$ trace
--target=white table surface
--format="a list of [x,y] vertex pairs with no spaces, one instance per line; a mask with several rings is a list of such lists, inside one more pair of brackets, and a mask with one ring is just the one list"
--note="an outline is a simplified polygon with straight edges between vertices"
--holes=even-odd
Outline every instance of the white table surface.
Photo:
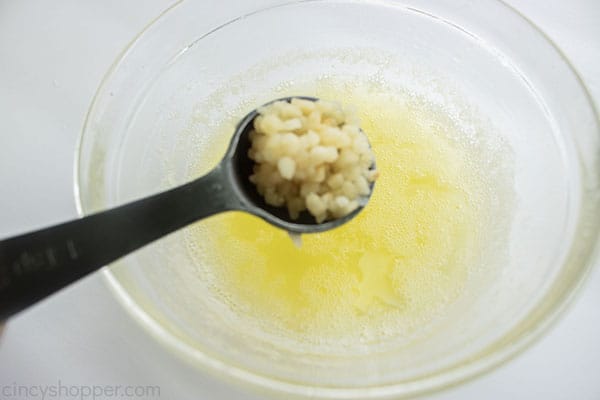
[[[75,145],[87,108],[103,74],[119,52],[146,23],[174,0],[12,0],[0,0],[0,237],[6,236],[75,217],[72,175]],[[90,385],[158,385],[161,399],[252,399],[257,397],[214,380],[191,369],[156,343],[143,329],[134,322],[108,291],[98,274],[94,274],[12,319],[7,326],[0,343],[0,387],[19,385]],[[600,272],[596,268],[567,314],[533,347],[507,364],[475,380],[426,398],[439,400],[462,399],[557,399],[600,400]],[[525,14],[551,37],[571,60],[600,105],[600,2],[593,0],[560,1],[510,0],[510,4]],[[28,397],[16,396],[0,392],[0,399],[19,399]],[[220,7],[227,7],[228,2],[245,0],[228,0],[220,3]]]

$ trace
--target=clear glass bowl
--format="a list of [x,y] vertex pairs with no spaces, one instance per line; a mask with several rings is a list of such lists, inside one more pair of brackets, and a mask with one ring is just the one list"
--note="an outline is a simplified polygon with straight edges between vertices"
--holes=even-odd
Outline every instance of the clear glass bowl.
[[[513,150],[515,204],[511,206],[511,227],[507,242],[494,244],[505,249],[508,256],[492,282],[470,301],[458,306],[453,317],[440,329],[407,345],[346,355],[309,352],[249,335],[246,327],[223,318],[222,305],[208,294],[203,278],[184,244],[185,229],[123,259],[103,271],[106,280],[128,310],[160,342],[189,361],[220,376],[279,393],[326,398],[368,398],[408,396],[445,387],[484,372],[517,354],[544,331],[574,295],[594,260],[600,225],[599,190],[600,147],[597,117],[586,90],[567,61],[552,43],[523,17],[499,1],[487,0],[469,2],[340,0],[294,2],[268,1],[268,7],[250,13],[246,4],[209,10],[206,2],[181,1],[161,15],[136,37],[107,73],[92,103],[81,138],[76,171],[76,196],[82,216],[190,180],[200,172],[190,167],[210,132],[244,115],[249,109],[270,99],[275,92],[285,95],[290,82],[328,76],[384,76],[386,80],[451,107],[455,98],[465,98]],[[214,20],[229,21],[215,27]]]

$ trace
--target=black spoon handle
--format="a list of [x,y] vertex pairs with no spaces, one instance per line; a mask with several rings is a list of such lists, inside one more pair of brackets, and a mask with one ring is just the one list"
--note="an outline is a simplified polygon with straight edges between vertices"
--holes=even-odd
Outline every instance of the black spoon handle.
[[41,230],[0,241],[0,321],[12,315],[95,270],[155,240],[204,217],[235,208],[235,197],[226,181],[224,168],[218,167],[205,176],[182,186],[122,206]]

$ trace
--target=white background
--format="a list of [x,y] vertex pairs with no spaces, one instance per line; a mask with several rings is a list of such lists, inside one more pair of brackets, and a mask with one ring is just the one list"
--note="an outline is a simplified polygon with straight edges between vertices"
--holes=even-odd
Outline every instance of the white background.
[[[75,146],[87,108],[102,76],[119,52],[146,23],[174,1],[170,0],[12,0],[0,0],[0,238],[75,217],[72,172]],[[0,385],[40,385],[61,383],[67,385],[160,385],[162,399],[252,399],[251,395],[202,375],[187,366],[156,343],[135,323],[110,294],[97,273],[12,319],[7,326],[0,344]],[[600,273],[597,267],[569,311],[540,342],[506,365],[476,380],[427,399],[563,399],[600,400]],[[562,1],[509,0],[510,4],[525,14],[558,44],[583,77],[598,104],[600,100],[600,2],[594,0]],[[239,0],[215,2],[222,7]]]

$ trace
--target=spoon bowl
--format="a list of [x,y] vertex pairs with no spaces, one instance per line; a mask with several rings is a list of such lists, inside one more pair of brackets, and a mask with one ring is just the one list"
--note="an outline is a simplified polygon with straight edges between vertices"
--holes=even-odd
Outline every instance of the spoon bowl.
[[[227,170],[227,181],[235,193],[235,197],[242,200],[240,206],[243,210],[259,217],[267,222],[291,233],[302,234],[323,232],[343,225],[359,214],[366,205],[373,191],[374,182],[370,183],[370,190],[369,195],[359,198],[359,206],[350,213],[340,218],[325,221],[321,223],[317,223],[314,217],[306,211],[302,212],[298,219],[292,220],[285,207],[277,207],[267,204],[254,185],[248,178],[255,162],[248,157],[248,151],[251,146],[249,135],[253,127],[253,121],[259,114],[257,108],[246,115],[237,125],[226,154],[220,164]],[[278,101],[285,101],[290,102],[293,98],[297,98],[316,102],[318,98],[303,96],[295,96],[277,99],[264,104],[263,107]],[[376,166],[374,162],[370,169],[375,169]]]

